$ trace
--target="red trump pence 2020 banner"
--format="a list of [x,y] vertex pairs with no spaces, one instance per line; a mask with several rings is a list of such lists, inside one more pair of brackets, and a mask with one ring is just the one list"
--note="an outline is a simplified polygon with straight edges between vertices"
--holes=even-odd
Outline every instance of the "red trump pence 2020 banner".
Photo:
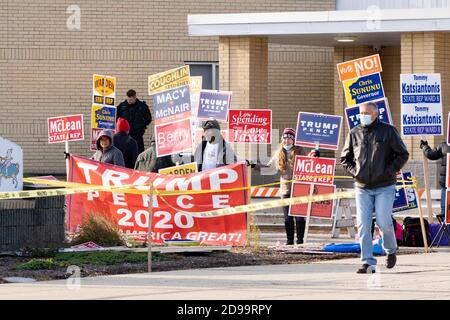
[[237,142],[261,144],[271,144],[271,134],[272,114],[272,110],[260,109],[230,109],[228,118],[229,124],[229,142]]
[[[193,174],[180,176],[159,174],[134,170],[99,162],[76,156],[71,156],[70,160],[69,181],[72,182],[106,186],[137,185],[143,185],[135,189],[149,190],[149,183],[152,182],[156,191],[178,191],[178,195],[153,196],[152,235],[152,243],[162,243],[166,240],[187,239],[198,241],[204,245],[224,245],[243,246],[246,242],[247,222],[246,213],[239,213],[225,216],[209,217],[194,217],[188,212],[202,212],[247,204],[247,190],[217,192],[220,190],[247,187],[246,169],[243,163],[234,164]],[[93,191],[93,192],[68,196],[68,213],[67,220],[69,232],[73,233],[88,214],[105,214],[113,219],[123,233],[138,238],[145,239],[148,231],[148,215],[150,199],[149,194],[131,194]],[[198,194],[188,194],[193,190],[218,190],[215,192]],[[180,190],[187,191],[181,195]]]

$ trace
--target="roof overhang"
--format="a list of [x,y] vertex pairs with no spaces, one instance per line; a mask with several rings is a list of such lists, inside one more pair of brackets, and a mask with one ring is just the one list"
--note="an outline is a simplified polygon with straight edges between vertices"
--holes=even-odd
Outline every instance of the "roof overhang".
[[231,14],[198,14],[188,15],[188,26],[189,36],[267,36],[271,42],[328,46],[345,45],[345,43],[337,42],[336,37],[355,36],[355,41],[346,44],[353,45],[400,45],[400,34],[406,32],[450,32],[450,9],[395,9],[372,11],[351,10],[347,11],[278,12]]

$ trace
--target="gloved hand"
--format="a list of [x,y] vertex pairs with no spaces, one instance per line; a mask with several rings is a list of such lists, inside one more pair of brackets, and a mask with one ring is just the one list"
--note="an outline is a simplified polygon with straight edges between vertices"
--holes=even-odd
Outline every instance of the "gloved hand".
[[423,149],[423,148],[428,146],[428,142],[425,140],[421,140],[420,143],[420,148]]
[[320,151],[317,149],[313,149],[315,150],[311,150],[307,156],[310,157],[320,157]]
[[71,158],[70,157],[70,153],[64,152],[64,155],[65,159]]
[[249,166],[251,166],[251,168],[255,168],[256,164],[257,163],[252,163],[248,160],[244,160],[246,161],[246,165]]

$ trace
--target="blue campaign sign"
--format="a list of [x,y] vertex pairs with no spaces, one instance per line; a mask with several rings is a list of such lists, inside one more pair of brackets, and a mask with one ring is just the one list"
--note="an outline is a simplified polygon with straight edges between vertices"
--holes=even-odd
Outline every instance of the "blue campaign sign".
[[[379,113],[379,117],[380,121],[393,125],[389,107],[388,103],[387,98],[377,101],[372,101],[377,105]],[[360,124],[359,109],[360,104],[356,106],[350,107],[345,109],[346,118],[348,126],[350,130],[359,125]]]
[[[396,189],[395,196],[394,204],[393,205],[393,209],[399,209],[404,208],[408,206],[408,202],[407,197],[406,190],[405,188],[401,188],[402,189]],[[404,187],[404,185],[403,181],[397,182],[396,186],[402,186]],[[397,180],[403,180],[403,175],[401,175],[403,174],[397,175]]]
[[348,107],[352,106],[366,102],[375,100],[379,100],[385,97],[381,79],[380,73],[375,73],[377,74],[373,74],[353,79],[343,81],[343,86],[347,104]]
[[116,130],[116,107],[112,106],[97,105],[93,104],[91,110],[91,127],[95,129],[105,129]]
[[402,134],[406,136],[417,135],[431,135],[435,136],[443,134],[443,127],[445,119],[443,117],[443,110],[441,94],[442,90],[440,74],[400,74],[401,111]]
[[[408,205],[405,207],[400,208],[392,210],[396,213],[409,210],[413,210],[418,208],[417,198],[417,194],[414,188],[406,188],[406,194]],[[405,186],[412,185],[413,182],[411,181],[412,177],[412,173],[410,172],[403,172],[403,178],[406,182],[405,181]]]
[[230,104],[232,92],[228,91],[201,90],[199,100],[198,111],[197,115],[198,119],[214,119],[219,121],[227,122],[228,110],[230,108]]
[[186,85],[160,92],[153,95],[153,102],[155,118],[155,123],[158,124],[167,123],[183,119],[190,116],[191,110],[191,105],[189,87],[190,86]]
[[304,112],[299,112],[298,116],[296,136],[295,145],[309,147],[316,147],[318,144],[320,148],[332,150],[337,150],[339,143],[340,133],[342,122],[342,116],[319,114]]

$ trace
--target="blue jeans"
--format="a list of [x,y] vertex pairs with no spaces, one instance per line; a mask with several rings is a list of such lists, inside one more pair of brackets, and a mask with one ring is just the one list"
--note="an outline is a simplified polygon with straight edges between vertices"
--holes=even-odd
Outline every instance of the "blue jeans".
[[392,219],[392,210],[395,197],[395,185],[371,189],[360,188],[355,185],[356,198],[357,222],[361,252],[361,259],[364,264],[376,265],[377,261],[373,256],[373,247],[371,229],[373,212],[375,212],[376,222],[382,232],[383,244],[383,248],[387,254],[391,254],[395,253],[397,249],[397,244]]

